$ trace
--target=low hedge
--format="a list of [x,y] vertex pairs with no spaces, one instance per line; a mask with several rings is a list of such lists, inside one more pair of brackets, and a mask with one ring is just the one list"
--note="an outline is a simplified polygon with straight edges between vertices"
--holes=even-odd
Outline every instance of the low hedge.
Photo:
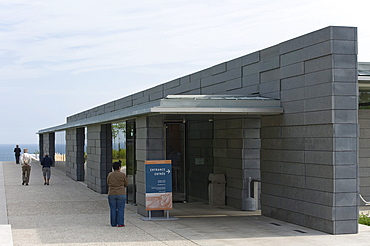
[[361,224],[365,225],[370,226],[370,218],[368,214],[366,215],[362,213],[359,215],[359,224]]

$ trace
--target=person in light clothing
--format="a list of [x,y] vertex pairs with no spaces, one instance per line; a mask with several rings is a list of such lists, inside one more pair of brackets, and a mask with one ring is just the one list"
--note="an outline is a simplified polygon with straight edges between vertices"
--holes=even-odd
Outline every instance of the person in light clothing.
[[113,162],[113,172],[109,172],[107,179],[107,183],[109,187],[108,194],[108,200],[110,208],[110,222],[111,226],[116,227],[116,226],[121,227],[125,227],[124,220],[124,212],[126,200],[126,188],[128,185],[128,181],[126,175],[120,171],[121,167],[121,162]]
[[31,168],[31,164],[32,160],[37,160],[37,159],[28,153],[28,149],[23,149],[24,153],[21,155],[20,159],[22,171],[22,185],[24,185],[28,186],[30,177]]

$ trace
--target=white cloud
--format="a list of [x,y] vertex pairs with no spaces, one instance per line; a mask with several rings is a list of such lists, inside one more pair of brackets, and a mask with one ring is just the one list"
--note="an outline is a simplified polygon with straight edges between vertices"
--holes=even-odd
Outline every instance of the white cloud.
[[[300,1],[274,0],[140,0],[136,1],[122,0],[32,0],[0,0],[0,83],[1,103],[21,110],[26,102],[27,107],[40,113],[44,111],[49,112],[46,118],[33,114],[33,127],[41,128],[63,123],[66,116],[196,71],[252,52],[330,25],[359,26],[359,61],[370,61],[370,26],[365,22],[370,3],[362,1],[324,0],[304,0]],[[12,119],[5,120],[0,125],[1,130],[12,125]],[[12,112],[3,106],[1,113],[9,116]],[[6,144],[9,139],[2,138]]]

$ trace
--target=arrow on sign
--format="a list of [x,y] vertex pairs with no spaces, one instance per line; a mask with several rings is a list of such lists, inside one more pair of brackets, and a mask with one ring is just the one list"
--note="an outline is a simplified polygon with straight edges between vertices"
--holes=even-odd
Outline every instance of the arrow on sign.
[[166,171],[168,174],[172,172],[171,171],[170,169],[166,169],[168,170]]

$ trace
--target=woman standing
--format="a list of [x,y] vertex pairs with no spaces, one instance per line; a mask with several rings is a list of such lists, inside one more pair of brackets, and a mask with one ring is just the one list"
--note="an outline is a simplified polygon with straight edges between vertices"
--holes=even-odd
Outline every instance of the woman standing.
[[121,167],[121,162],[113,162],[113,172],[109,173],[107,179],[107,183],[109,187],[108,194],[108,198],[110,209],[110,222],[111,226],[115,227],[116,226],[121,227],[125,227],[124,220],[124,212],[126,201],[126,189],[128,182],[126,175],[120,171]]

